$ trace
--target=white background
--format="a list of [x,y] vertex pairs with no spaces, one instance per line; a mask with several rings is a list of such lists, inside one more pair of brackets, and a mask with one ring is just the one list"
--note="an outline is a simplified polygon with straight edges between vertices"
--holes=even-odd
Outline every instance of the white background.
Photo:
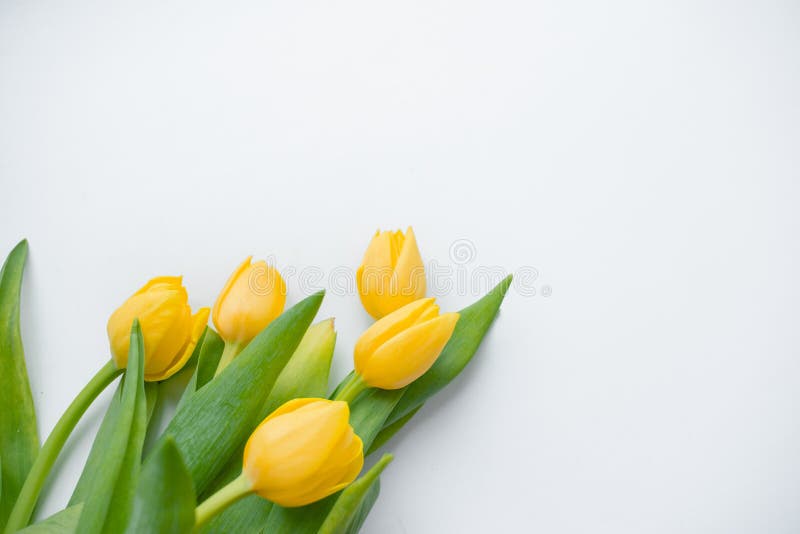
[[[800,7],[794,2],[373,1],[137,2],[4,0],[0,5],[0,247],[5,253],[24,235],[32,244],[23,297],[23,335],[42,436],[48,433],[69,400],[108,357],[105,323],[113,309],[151,275],[184,274],[193,306],[210,305],[230,272],[247,255],[272,256],[280,267],[355,268],[374,229],[415,226],[424,258],[451,266],[451,243],[466,238],[476,254],[463,268],[498,265],[510,272],[536,267],[535,297],[513,289],[475,361],[453,386],[433,400],[390,448],[397,457],[385,474],[382,494],[363,531],[370,533],[510,532],[565,533],[787,533],[800,531],[800,329],[798,221],[800,124]],[[65,505],[103,411],[98,405],[80,426],[39,511],[40,518]],[[349,371],[352,345],[369,321],[355,295],[330,292],[320,316],[337,316],[336,379]],[[455,309],[474,301],[480,292],[463,288],[438,292],[443,309]],[[295,278],[289,280],[290,304],[305,296]]]

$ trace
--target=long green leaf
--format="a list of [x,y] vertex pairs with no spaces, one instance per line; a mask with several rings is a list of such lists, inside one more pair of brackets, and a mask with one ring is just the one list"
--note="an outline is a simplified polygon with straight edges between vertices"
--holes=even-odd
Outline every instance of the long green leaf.
[[389,390],[369,389],[360,395],[353,404],[351,410],[350,421],[355,431],[362,440],[364,449],[367,451],[382,428],[386,420],[403,397],[404,390]]
[[18,531],[18,534],[76,534],[82,508],[82,504],[77,504],[60,511],[44,520]]
[[398,432],[402,429],[405,425],[419,410],[423,406],[419,406],[400,419],[384,427],[377,435],[367,450],[366,455],[370,455],[390,440]]
[[96,476],[104,468],[109,452],[106,445],[113,442],[115,433],[118,431],[117,426],[120,416],[120,399],[124,385],[124,378],[119,384],[98,430],[88,457],[68,504],[70,506],[81,504],[91,495]]
[[159,382],[145,382],[144,386],[146,409],[146,417],[145,415],[146,424],[149,425],[159,401]]
[[277,505],[273,506],[266,525],[261,529],[260,534],[315,534],[319,527],[334,505],[338,497],[338,493],[306,506],[294,508],[284,508]]
[[23,239],[10,253],[0,271],[0,457],[2,461],[0,468],[0,484],[2,491],[0,502],[0,532],[4,529],[11,510],[39,450],[39,440],[37,431],[35,411],[27,373],[20,330],[20,300],[22,277],[28,248],[27,241]]
[[[281,405],[292,399],[302,397],[324,397],[328,387],[330,367],[334,351],[336,336],[333,326],[333,319],[328,319],[310,327],[287,364],[281,372],[261,410],[260,421]],[[202,530],[206,534],[223,534],[229,532],[256,532],[267,520],[273,504],[257,495],[251,495],[234,504],[212,519]],[[238,476],[241,472],[244,444],[241,444],[211,488],[217,490]]]
[[108,423],[114,430],[108,434],[97,435],[107,441],[95,440],[90,457],[95,455],[100,457],[93,472],[84,472],[82,477],[91,477],[86,496],[77,529],[82,534],[123,531],[131,511],[140,466],[142,446],[146,429],[146,403],[143,378],[144,346],[139,321],[134,321],[131,334],[128,365],[121,388],[105,417],[114,419]]
[[359,519],[359,513],[364,502],[370,494],[370,489],[377,484],[379,475],[392,460],[393,456],[386,454],[365,474],[341,492],[333,507],[318,530],[318,534],[338,534],[350,531]]
[[380,493],[381,480],[378,477],[369,488],[363,498],[357,510],[355,515],[344,534],[358,534],[362,526],[376,501]]
[[[98,430],[87,460],[69,502],[70,506],[84,502],[94,490],[97,473],[104,469],[109,456],[112,452],[108,450],[107,444],[112,443],[118,430],[121,406],[120,399],[124,385],[123,380],[117,389]],[[145,383],[144,388],[146,403],[146,412],[145,421],[149,420],[151,408],[157,395],[157,383]],[[137,439],[134,435],[133,439]]]
[[202,494],[208,484],[212,482],[233,454],[259,422],[260,410],[277,377],[296,348],[321,304],[324,292],[320,292],[305,299],[282,314],[249,343],[239,355],[223,372],[194,393],[177,412],[165,431],[165,436],[171,435],[183,457],[194,482],[197,493]]
[[136,490],[133,511],[125,532],[129,534],[183,534],[192,532],[194,524],[196,500],[191,477],[175,444],[171,437],[162,441],[142,470],[139,485]]

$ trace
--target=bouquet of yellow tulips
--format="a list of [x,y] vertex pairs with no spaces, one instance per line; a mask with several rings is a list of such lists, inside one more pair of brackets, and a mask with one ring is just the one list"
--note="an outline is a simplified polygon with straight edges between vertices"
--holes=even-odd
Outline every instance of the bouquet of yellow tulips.
[[[388,454],[365,465],[365,458],[387,443],[431,397],[453,380],[471,360],[497,313],[511,281],[509,276],[476,303],[458,312],[442,312],[432,298],[426,298],[425,271],[414,233],[408,231],[376,232],[355,275],[361,303],[375,320],[353,347],[353,372],[329,393],[329,375],[336,339],[333,318],[313,323],[325,292],[315,293],[285,311],[287,287],[278,270],[262,261],[245,260],[231,275],[212,308],[191,309],[181,277],[164,276],[150,280],[110,314],[107,328],[110,350],[108,361],[75,397],[41,447],[20,334],[19,305],[27,242],[23,241],[12,250],[0,271],[0,533],[267,533],[357,533],[378,496],[381,473],[393,458]],[[37,523],[32,522],[38,498],[61,451],[84,412],[116,378],[121,377],[71,497],[63,510]],[[186,386],[162,435],[150,422],[159,407],[159,384],[183,376]]]

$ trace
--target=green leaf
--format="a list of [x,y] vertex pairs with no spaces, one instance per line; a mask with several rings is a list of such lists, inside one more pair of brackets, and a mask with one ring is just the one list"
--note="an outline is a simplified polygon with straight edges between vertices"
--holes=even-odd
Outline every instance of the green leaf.
[[23,239],[10,253],[0,271],[0,455],[2,462],[0,469],[0,484],[2,491],[0,502],[0,532],[4,529],[10,513],[39,449],[39,441],[36,423],[36,416],[27,373],[20,329],[20,300],[22,277],[28,248],[27,241]]
[[140,467],[142,447],[146,430],[146,403],[143,378],[144,346],[139,322],[135,320],[132,328],[128,364],[123,381],[102,425],[111,430],[98,434],[92,448],[87,466],[94,466],[93,470],[84,470],[79,485],[86,493],[77,530],[82,534],[122,531],[127,523],[131,510]]
[[139,484],[136,491],[132,514],[126,532],[132,534],[142,533],[155,534],[174,534],[191,533],[194,525],[196,501],[191,477],[172,438],[166,438],[152,454],[150,459],[142,469]]
[[336,339],[333,319],[327,319],[310,327],[289,361],[281,372],[265,402],[262,408],[260,419],[265,418],[277,408],[292,399],[303,397],[325,397],[328,386],[331,362],[333,357]]
[[223,372],[194,393],[177,412],[165,431],[165,435],[171,435],[183,457],[194,482],[197,493],[201,494],[225,466],[234,452],[258,424],[264,400],[284,366],[295,350],[321,304],[324,292],[319,292],[305,299],[282,314],[253,339]]
[[[336,534],[344,532],[349,532],[358,521],[362,505],[369,495],[372,487],[377,485],[380,474],[393,459],[392,455],[386,454],[364,475],[342,491],[332,508],[319,529],[317,534]],[[377,498],[377,493],[373,499]]]
[[322,523],[334,505],[338,497],[338,493],[306,506],[291,508],[285,508],[274,505],[265,526],[260,530],[261,534],[315,534]]
[[224,534],[230,532],[258,532],[260,526],[266,524],[272,508],[273,504],[257,495],[248,495],[225,510],[210,520],[208,524],[201,528],[202,534]]
[[194,372],[178,404],[177,409],[180,409],[197,390],[213,379],[224,348],[224,342],[217,332],[207,326],[204,336],[197,345],[196,352],[199,350]]
[[368,449],[366,455],[370,455],[390,440],[421,408],[423,406],[419,406],[400,419],[391,424],[384,427],[377,435]]
[[158,403],[159,395],[159,382],[146,382],[144,385],[144,389],[146,404],[146,423],[148,426]]
[[460,311],[460,317],[450,340],[432,367],[421,377],[406,387],[406,392],[386,422],[386,426],[392,425],[420,408],[426,400],[434,395],[453,380],[471,360],[497,314],[513,278],[509,275],[480,300]]
[[[289,361],[281,372],[261,410],[259,422],[281,405],[291,399],[303,397],[324,397],[327,391],[331,361],[333,356],[336,338],[332,319],[328,319],[310,327]],[[254,532],[266,522],[272,507],[272,503],[256,495],[251,495],[232,505],[211,520],[203,529],[203,533]],[[222,474],[207,493],[220,488],[237,477],[241,473],[244,442],[231,458]]]
[[68,504],[70,506],[81,504],[92,494],[95,476],[104,468],[109,452],[105,446],[114,440],[114,435],[118,431],[117,427],[120,409],[120,398],[125,381],[121,381],[116,390],[96,435],[87,460]]
[[98,430],[88,457],[69,502],[70,506],[82,503],[89,498],[93,490],[95,479],[100,471],[104,469],[108,458],[113,452],[108,450],[108,444],[112,443],[118,431],[118,423],[120,419],[120,413],[122,409],[120,400],[124,386],[124,378],[119,384]]
[[69,507],[56,513],[48,518],[35,524],[18,531],[18,534],[73,534],[77,533],[77,527],[82,509],[82,504],[78,504]]
[[[70,506],[84,502],[94,490],[95,479],[97,472],[104,469],[110,452],[105,444],[111,443],[118,430],[121,406],[119,401],[124,385],[124,380],[120,384],[102,421],[81,475],[69,501]],[[147,381],[144,385],[144,391],[146,402],[146,425],[151,415],[151,410],[157,399],[158,383]],[[132,440],[138,439],[138,436],[132,436]]]
[[351,408],[350,422],[356,432],[362,440],[364,449],[368,451],[373,441],[383,427],[386,420],[401,400],[404,393],[404,389],[394,390],[368,389],[357,398]]

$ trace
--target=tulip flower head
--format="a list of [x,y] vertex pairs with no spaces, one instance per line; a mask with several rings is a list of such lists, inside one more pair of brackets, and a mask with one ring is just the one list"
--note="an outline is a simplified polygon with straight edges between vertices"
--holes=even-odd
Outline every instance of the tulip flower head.
[[248,257],[230,277],[214,305],[212,314],[213,322],[222,338],[228,343],[232,343],[242,347],[252,340],[256,335],[281,314],[284,308],[286,295],[286,285],[279,272],[262,260],[251,264],[251,257]]
[[383,317],[399,308],[425,296],[426,288],[424,267],[413,230],[410,226],[405,234],[401,231],[378,231],[373,237],[366,251],[361,265],[358,269],[356,276],[357,284],[362,304],[368,313],[376,319]]
[[384,389],[398,389],[406,386],[424,374],[434,363],[451,337],[459,317],[458,313],[453,312],[441,314],[433,298],[424,298],[408,304],[377,321],[364,332],[356,344],[354,352],[355,371],[368,386]]
[[201,308],[193,316],[188,303],[188,296],[181,277],[158,277],[151,280],[124,302],[109,318],[107,329],[112,355],[116,366],[121,369],[127,365],[131,326],[134,320],[138,318],[144,340],[144,351],[145,355],[144,374],[145,381],[158,381],[166,379],[181,369],[191,355],[207,324],[209,313],[209,308]]
[[250,482],[252,491],[273,502],[285,507],[298,507],[317,501],[342,489],[355,480],[364,463],[362,440],[355,434],[349,423],[349,408],[347,403],[316,398],[299,398],[285,403],[265,419],[254,431],[246,444],[243,460],[243,474]]

